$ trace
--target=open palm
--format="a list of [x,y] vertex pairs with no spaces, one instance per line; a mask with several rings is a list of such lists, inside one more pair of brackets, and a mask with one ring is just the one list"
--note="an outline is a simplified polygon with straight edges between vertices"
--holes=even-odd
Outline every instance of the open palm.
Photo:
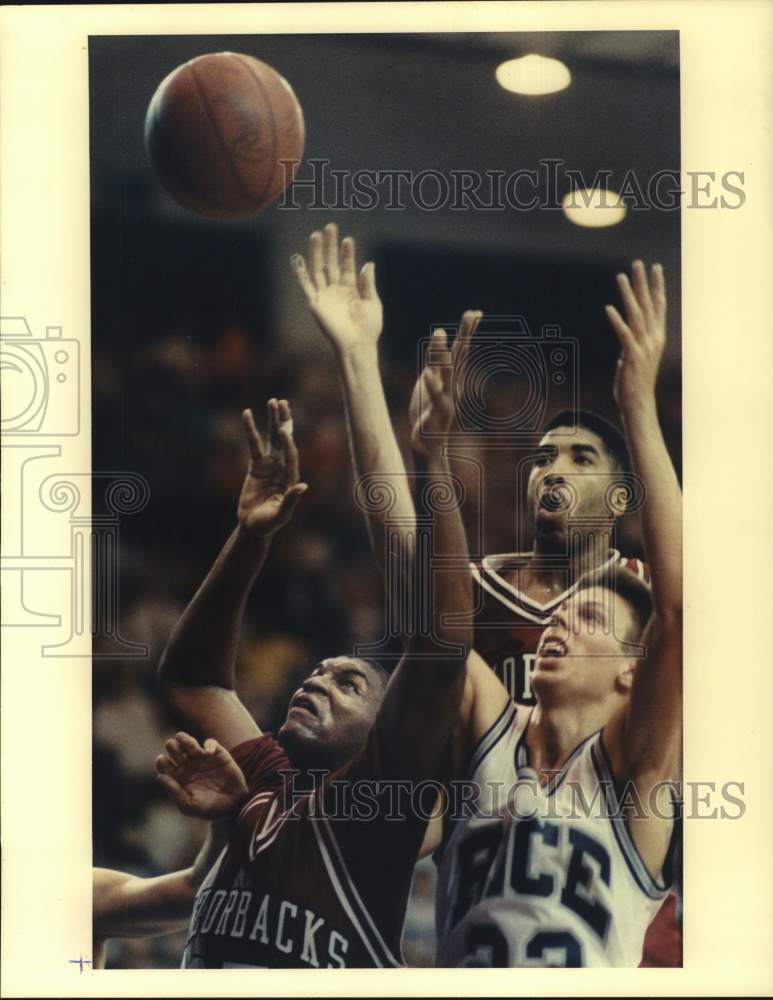
[[650,280],[642,260],[635,260],[632,267],[632,282],[624,272],[616,276],[626,315],[624,320],[617,309],[611,305],[606,306],[607,315],[619,339],[621,352],[616,371],[613,392],[618,406],[623,412],[643,401],[654,399],[655,387],[666,340],[666,293],[664,272],[660,264],[652,265]]
[[185,733],[179,733],[165,744],[166,754],[157,757],[156,768],[159,779],[172,794],[180,811],[187,815],[210,819],[226,815],[238,807],[248,794],[248,789],[243,773],[228,751],[211,738],[202,747],[195,738]]
[[327,225],[322,233],[316,231],[309,237],[308,264],[300,254],[293,255],[292,261],[297,279],[312,314],[317,320],[324,334],[336,350],[342,353],[364,346],[375,346],[380,336],[383,325],[383,309],[376,290],[374,265],[369,261],[357,274],[355,242],[351,236],[342,239],[339,251],[337,226],[332,223]]

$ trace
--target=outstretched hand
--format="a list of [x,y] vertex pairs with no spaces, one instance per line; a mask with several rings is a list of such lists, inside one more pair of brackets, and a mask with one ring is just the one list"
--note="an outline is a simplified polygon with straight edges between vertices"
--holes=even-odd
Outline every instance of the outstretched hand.
[[409,408],[409,417],[412,428],[412,445],[414,452],[426,458],[433,448],[444,444],[453,421],[455,412],[454,383],[463,373],[469,351],[471,339],[482,317],[481,311],[468,311],[464,313],[452,350],[448,348],[447,332],[441,328],[434,331],[427,352],[427,362],[414,388]]
[[252,411],[248,409],[243,412],[242,420],[250,452],[250,463],[238,502],[238,521],[242,528],[257,536],[270,536],[289,522],[299,499],[308,488],[307,484],[299,482],[299,457],[293,438],[291,409],[287,401],[272,399],[267,403],[269,446],[268,452],[256,427]]
[[632,285],[626,274],[618,274],[617,280],[626,316],[625,321],[614,306],[606,305],[606,313],[619,339],[622,350],[615,375],[614,398],[621,411],[625,412],[638,404],[653,402],[658,371],[665,344],[666,328],[666,298],[663,268],[660,264],[653,264],[649,282],[643,262],[637,259],[632,266]]
[[315,231],[310,235],[308,247],[308,263],[299,253],[290,258],[297,281],[306,299],[310,311],[337,352],[343,354],[361,347],[375,347],[383,328],[383,309],[375,286],[375,265],[370,261],[357,273],[355,240],[351,237],[345,237],[339,246],[337,225],[331,223],[326,225],[323,232]]
[[165,743],[166,755],[160,755],[156,761],[157,776],[171,794],[181,812],[186,815],[207,819],[213,819],[228,814],[241,804],[248,794],[248,788],[243,773],[228,751],[213,739],[206,740],[203,747],[191,735],[181,732]]

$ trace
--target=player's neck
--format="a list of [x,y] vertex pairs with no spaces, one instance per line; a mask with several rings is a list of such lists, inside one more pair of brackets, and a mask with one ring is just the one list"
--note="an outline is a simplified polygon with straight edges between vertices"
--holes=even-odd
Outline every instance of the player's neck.
[[[603,531],[583,533],[576,531],[572,531],[562,559],[556,560],[557,552],[543,549],[539,537],[535,537],[529,564],[525,571],[526,582],[552,589],[564,590],[585,573],[597,568],[608,558],[611,546],[611,531]],[[569,578],[567,581],[567,563],[569,570]]]
[[606,708],[600,709],[597,703],[584,707],[558,704],[550,706],[539,704],[535,706],[529,722],[526,738],[530,763],[542,780],[550,777],[550,773],[560,769],[577,746],[584,740],[603,726],[609,714]]

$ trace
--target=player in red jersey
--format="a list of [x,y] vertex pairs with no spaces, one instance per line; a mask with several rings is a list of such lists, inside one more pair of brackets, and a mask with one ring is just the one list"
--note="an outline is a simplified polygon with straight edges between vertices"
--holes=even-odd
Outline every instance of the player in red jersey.
[[191,867],[161,876],[143,878],[124,872],[96,867],[93,872],[93,968],[105,968],[107,940],[117,938],[160,936],[184,929],[187,925],[196,893],[205,876],[227,843],[227,815],[245,799],[247,788],[244,776],[228,752],[211,739],[202,746],[187,734],[181,733],[166,742],[166,755],[159,756],[156,765],[159,778],[170,791],[182,812],[187,815],[212,820],[206,839]]
[[[252,457],[239,502],[238,525],[172,635],[160,666],[160,680],[168,701],[190,729],[213,736],[229,749],[246,775],[250,796],[239,814],[228,847],[203,884],[196,901],[183,961],[185,967],[352,967],[401,965],[400,935],[414,867],[442,773],[440,760],[460,701],[471,629],[457,628],[449,646],[447,616],[471,617],[471,581],[456,574],[435,574],[433,600],[420,606],[424,592],[426,565],[410,553],[411,543],[395,555],[406,570],[399,596],[428,617],[429,628],[413,639],[390,679],[378,664],[353,655],[323,659],[292,698],[277,739],[261,732],[235,692],[234,659],[246,597],[266,557],[272,535],[288,522],[302,492],[289,405],[273,400],[269,403],[270,449],[266,451],[249,410],[243,415]],[[312,237],[309,269],[299,258],[295,265],[312,310],[334,345],[350,408],[352,383],[369,388],[359,399],[351,446],[357,464],[364,449],[376,470],[391,475],[403,468],[381,387],[376,348],[383,320],[370,263],[357,275],[352,241],[341,248],[328,232]],[[454,412],[445,375],[428,366],[423,376],[428,401],[413,430],[419,448],[422,429],[447,432]],[[432,513],[434,554],[466,559],[466,542],[457,505],[440,504]],[[446,490],[449,472],[441,441],[434,437],[424,450],[430,486]],[[309,792],[305,782],[321,769],[330,773]]]
[[[470,564],[476,586],[475,648],[492,668],[517,703],[534,705],[531,682],[538,639],[558,605],[570,594],[584,572],[623,566],[647,582],[649,572],[640,560],[625,557],[612,547],[617,519],[626,512],[622,494],[634,492],[627,447],[622,433],[604,418],[588,410],[566,410],[554,415],[546,424],[532,462],[526,495],[527,512],[533,527],[533,544],[529,552],[489,554]],[[457,384],[473,381],[468,373],[457,374]],[[418,388],[411,403],[414,410],[418,401]]]
[[[622,503],[616,511],[610,502],[630,483],[628,453],[622,434],[607,420],[589,411],[582,410],[557,413],[545,426],[528,480],[527,507],[534,531],[532,551],[524,553],[491,554],[471,564],[476,587],[475,649],[484,657],[518,704],[535,704],[531,683],[538,640],[556,608],[572,591],[575,584],[585,572],[622,566],[648,581],[648,571],[641,561],[624,557],[611,545],[616,517],[623,513]],[[614,479],[620,479],[620,490],[614,491]]]

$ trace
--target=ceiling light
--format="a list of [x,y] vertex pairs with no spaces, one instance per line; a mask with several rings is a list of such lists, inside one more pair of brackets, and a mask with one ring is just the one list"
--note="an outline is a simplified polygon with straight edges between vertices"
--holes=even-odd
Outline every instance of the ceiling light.
[[568,87],[571,81],[571,75],[567,67],[558,60],[533,54],[509,60],[499,65],[496,71],[496,79],[503,88],[511,92],[527,95],[542,95],[560,91]]
[[572,189],[562,199],[562,208],[567,219],[575,225],[594,228],[611,226],[620,223],[626,215],[627,208],[618,193],[604,188]]

